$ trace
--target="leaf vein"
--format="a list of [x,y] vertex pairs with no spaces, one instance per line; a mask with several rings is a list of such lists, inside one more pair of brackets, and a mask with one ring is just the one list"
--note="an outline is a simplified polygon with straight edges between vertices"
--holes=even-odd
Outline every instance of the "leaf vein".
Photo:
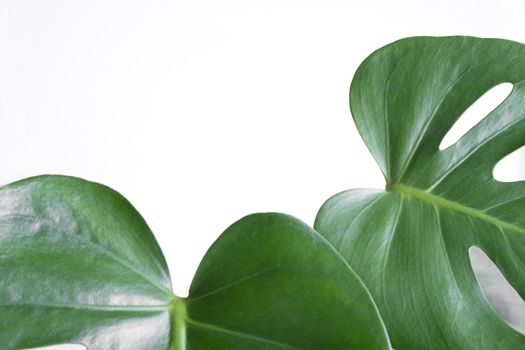
[[237,331],[232,330],[214,325],[200,322],[192,320],[187,318],[186,321],[189,325],[193,325],[193,326],[217,332],[224,333],[244,338],[264,343],[281,347],[287,349],[300,350],[300,348],[295,347],[291,345],[275,341],[269,339],[254,335]]

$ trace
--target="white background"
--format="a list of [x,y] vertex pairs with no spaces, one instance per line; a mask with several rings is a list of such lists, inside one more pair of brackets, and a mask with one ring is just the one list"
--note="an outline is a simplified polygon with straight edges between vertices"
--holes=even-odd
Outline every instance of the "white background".
[[[525,40],[525,5],[521,0],[373,1],[298,0],[232,1],[132,1],[128,0],[80,1],[1,0],[0,5],[0,184],[37,174],[52,173],[72,175],[107,184],[124,194],[146,218],[167,258],[176,294],[185,296],[195,270],[207,248],[229,224],[249,213],[264,211],[284,211],[312,224],[318,208],[329,196],[352,187],[384,187],[382,176],[355,129],[348,107],[348,86],[359,63],[375,49],[401,37],[420,35],[470,35]],[[518,177],[514,167],[502,173]]]

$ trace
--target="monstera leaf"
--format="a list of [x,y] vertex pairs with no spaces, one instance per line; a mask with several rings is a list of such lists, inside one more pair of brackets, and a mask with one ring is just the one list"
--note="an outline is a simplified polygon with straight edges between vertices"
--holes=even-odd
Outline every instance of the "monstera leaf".
[[169,273],[160,249],[143,219],[123,197],[105,186],[70,177],[44,176],[20,181],[0,189],[0,349],[8,350],[62,343],[81,343],[92,349],[229,349],[390,349],[385,329],[369,293],[350,267],[320,235],[297,219],[281,214],[258,214],[247,217],[230,226],[208,251],[196,273],[188,298],[182,299],[172,295]]
[[[468,251],[473,246],[479,247],[490,257],[521,296],[525,296],[525,182],[501,183],[492,177],[493,168],[500,159],[525,143],[525,46],[512,41],[466,37],[416,37],[398,41],[373,53],[358,69],[351,85],[350,104],[354,120],[369,149],[377,161],[386,179],[386,191],[365,189],[347,191],[333,197],[324,204],[317,217],[315,228],[329,240],[363,279],[374,297],[387,326],[394,349],[525,349],[525,337],[507,325],[484,298],[470,263]],[[439,145],[443,137],[465,110],[490,88],[504,82],[513,83],[513,89],[509,97],[453,145],[440,152]]]

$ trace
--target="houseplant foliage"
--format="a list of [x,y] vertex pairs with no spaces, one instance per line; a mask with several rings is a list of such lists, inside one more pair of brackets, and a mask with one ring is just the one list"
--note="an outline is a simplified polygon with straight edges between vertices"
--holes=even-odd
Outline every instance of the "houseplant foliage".
[[349,266],[319,234],[295,218],[282,214],[255,214],[244,218],[229,227],[212,246],[203,259],[193,280],[188,298],[182,299],[173,295],[168,270],[160,249],[142,217],[121,195],[105,186],[75,178],[59,176],[40,176],[16,182],[0,189],[0,348],[8,350],[62,343],[80,343],[91,349],[315,349],[390,349],[388,337],[373,300],[361,281]]
[[[314,227],[329,240],[362,277],[378,305],[395,349],[525,349],[525,337],[507,325],[496,313],[484,297],[471,267],[468,252],[471,247],[478,246],[490,257],[521,296],[525,297],[525,182],[500,183],[491,176],[495,163],[525,143],[525,46],[512,41],[466,37],[416,37],[401,40],[380,49],[366,59],[355,74],[350,91],[350,103],[352,114],[359,131],[386,178],[386,191],[363,189],[346,191],[329,199],[320,210]],[[513,89],[509,97],[453,145],[441,152],[438,147],[443,137],[465,110],[491,87],[504,82],[513,83]]]

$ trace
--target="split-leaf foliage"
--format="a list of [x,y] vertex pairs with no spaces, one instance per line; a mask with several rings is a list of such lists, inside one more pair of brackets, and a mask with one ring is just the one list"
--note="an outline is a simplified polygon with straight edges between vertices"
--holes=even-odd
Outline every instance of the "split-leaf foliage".
[[[352,190],[338,194],[327,201],[318,214],[315,226],[347,260],[364,280],[379,307],[395,349],[525,349],[525,336],[514,330],[503,321],[484,297],[470,263],[468,250],[474,246],[481,248],[496,264],[521,297],[525,296],[525,182],[503,183],[493,179],[493,168],[500,159],[525,144],[525,45],[505,40],[467,37],[417,37],[400,40],[375,52],[364,61],[355,74],[350,91],[350,106],[355,123],[386,178],[386,191],[365,189]],[[464,111],[489,89],[503,82],[513,83],[511,95],[456,143],[445,150],[439,150],[440,141]]]
[[187,298],[179,298],[172,294],[170,278],[163,255],[147,225],[137,211],[118,193],[102,185],[75,178],[58,176],[41,176],[20,181],[0,189],[0,348],[6,350],[65,343],[82,343],[89,349],[145,349],[220,349],[390,349],[388,337],[373,300],[361,281],[349,266],[319,234],[296,218],[282,214],[257,214],[246,217],[229,227],[211,247],[197,270]]
[[[525,46],[511,41],[465,37],[418,37],[400,40],[373,53],[358,69],[351,86],[350,105],[356,125],[387,180],[386,191],[365,189],[345,191],[329,199],[320,210],[313,229],[291,216],[273,213],[249,215],[230,226],[210,248],[198,268],[186,299],[172,294],[170,277],[163,255],[145,221],[126,199],[108,187],[76,178],[60,176],[38,176],[0,187],[0,348],[9,350],[61,343],[80,343],[91,349],[155,349],[172,350],[219,349],[391,349],[390,342],[396,350],[445,349],[525,349],[525,337],[506,324],[485,299],[471,266],[468,251],[475,245],[487,253],[522,297],[525,293],[525,218],[521,210],[525,204],[525,183],[498,183],[491,174],[498,160],[525,144]],[[440,141],[464,111],[490,88],[504,82],[513,83],[513,91],[506,100],[451,147],[439,151]]]

